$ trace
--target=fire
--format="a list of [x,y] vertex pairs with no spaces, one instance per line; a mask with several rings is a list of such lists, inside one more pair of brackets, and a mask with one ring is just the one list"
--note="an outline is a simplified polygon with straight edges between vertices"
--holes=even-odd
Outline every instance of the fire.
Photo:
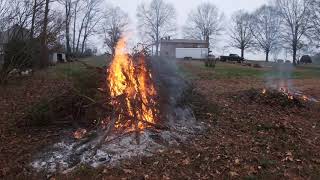
[[310,99],[305,95],[303,95],[302,98],[304,101],[308,101]]
[[264,88],[262,91],[262,94],[266,94],[267,92],[266,88],[265,90]]
[[280,92],[287,96],[289,100],[294,100],[294,96],[293,95],[289,90],[288,88],[284,87],[280,87],[279,90]]
[[111,103],[117,109],[117,115],[115,125],[118,128],[124,128],[136,130],[143,129],[156,122],[158,111],[156,100],[157,92],[154,84],[153,83],[153,78],[147,67],[145,56],[141,53],[137,55],[133,56],[128,55],[125,50],[126,46],[126,40],[123,38],[118,42],[112,63],[109,68],[109,73],[107,78],[109,85],[110,94],[113,99]]

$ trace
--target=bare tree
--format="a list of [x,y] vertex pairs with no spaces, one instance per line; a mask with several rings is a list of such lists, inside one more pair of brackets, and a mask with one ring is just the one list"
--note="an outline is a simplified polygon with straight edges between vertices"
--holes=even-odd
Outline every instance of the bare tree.
[[[11,17],[10,18],[9,4],[9,0],[0,0],[0,32],[7,28],[9,23],[8,23]],[[1,37],[1,32],[0,35]]]
[[310,29],[310,33],[308,33],[309,39],[313,42],[311,43],[315,43],[317,47],[319,47],[320,41],[320,1],[318,0],[312,0],[312,13],[311,24],[312,28]]
[[102,16],[100,8],[99,10],[99,5],[100,7],[102,1],[100,0],[91,0],[87,5],[87,11],[88,16],[86,16],[86,20],[85,22],[83,38],[82,43],[81,53],[83,54],[85,49],[86,43],[90,35],[91,37],[92,33],[96,32],[96,28],[98,24],[101,20],[103,16]]
[[66,53],[68,59],[69,57],[71,52],[70,37],[70,26],[72,14],[71,7],[72,9],[72,0],[59,0],[59,4],[60,3],[64,6],[65,12],[65,21],[64,19],[65,25],[65,30],[66,46]]
[[76,28],[77,28],[76,26],[77,22],[78,14],[81,10],[82,9],[81,2],[82,4],[82,0],[74,0],[72,5],[73,17],[73,32],[72,47],[72,52],[75,53],[76,41]]
[[124,32],[125,32],[127,27],[129,23],[129,19],[127,14],[120,9],[120,7],[110,7],[112,8],[108,8],[107,12],[105,14],[104,19],[102,25],[102,29],[104,37],[104,42],[107,47],[111,50],[111,54],[114,55],[116,45],[120,39],[123,33]]
[[32,10],[33,8],[32,1],[28,0],[14,0],[10,1],[10,7],[7,7],[10,9],[11,13],[11,17],[10,26],[15,25],[16,25],[22,29],[23,28],[25,28],[29,26],[31,15],[32,17]]
[[312,1],[310,0],[276,0],[276,7],[277,7],[280,14],[283,19],[282,29],[284,42],[286,42],[291,47],[294,66],[297,62],[297,51],[301,48],[302,48],[303,41],[303,37],[307,34],[308,30],[310,30],[310,23],[312,18],[312,14],[311,9]]
[[43,19],[42,30],[40,40],[41,47],[40,60],[40,68],[43,68],[47,66],[48,64],[48,53],[47,40],[48,36],[47,31],[48,24],[49,8],[50,0],[45,0],[45,9]]
[[37,22],[36,22],[40,12],[41,12],[44,5],[45,0],[33,0],[32,10],[31,14],[32,14],[31,20],[30,35],[30,39],[33,39],[35,34],[36,28],[36,26]]
[[220,34],[223,29],[222,20],[223,22],[224,17],[223,13],[220,13],[217,7],[214,5],[210,3],[202,3],[194,10],[190,12],[186,25],[184,27],[184,33],[187,38],[199,39],[203,40],[207,40],[209,44],[210,39],[216,39],[216,36],[220,35]]
[[175,25],[174,21],[176,17],[176,13],[174,8],[172,4],[165,3],[163,0],[152,0],[150,4],[147,4],[149,5],[143,3],[138,6],[137,11],[137,15],[139,22],[139,28],[142,34],[147,35],[150,40],[155,44],[156,48],[156,54],[158,57],[160,40],[163,37],[171,35],[175,30]]
[[65,18],[62,11],[57,10],[52,10],[49,15],[48,19],[47,34],[47,45],[50,50],[54,50],[58,51],[63,50],[65,49],[63,44],[61,44],[62,41],[65,37]]
[[254,36],[258,50],[260,50],[264,52],[266,56],[266,62],[270,61],[269,60],[269,54],[271,53],[278,48],[279,48],[280,30],[281,24],[281,19],[278,15],[277,11],[274,7],[270,6],[263,5],[263,6],[254,12],[252,18],[251,31],[253,36]]
[[250,14],[241,10],[237,11],[232,17],[232,26],[230,30],[231,46],[237,48],[241,50],[241,57],[244,57],[244,51],[249,48],[253,47],[254,41],[254,37],[253,37],[251,29],[250,30],[252,19]]
[[[100,6],[102,1],[100,0],[87,0],[85,3],[83,10],[84,13],[82,18],[80,27],[78,33],[78,37],[76,47],[76,52],[79,53],[80,51],[81,55],[84,51],[85,45],[89,37],[90,35],[91,37],[92,33],[96,31],[96,28],[98,24],[101,20],[102,19],[102,15],[101,11],[99,7]],[[81,45],[81,52],[79,49]],[[80,45],[81,40],[82,42]],[[82,40],[81,39],[82,36]]]

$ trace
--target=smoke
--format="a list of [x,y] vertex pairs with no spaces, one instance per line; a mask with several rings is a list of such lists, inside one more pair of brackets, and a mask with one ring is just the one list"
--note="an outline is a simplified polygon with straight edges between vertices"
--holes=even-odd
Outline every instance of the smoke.
[[282,88],[283,88],[289,91],[294,91],[293,87],[292,80],[293,75],[294,67],[291,63],[276,63],[274,64],[273,65],[271,71],[266,75],[267,87],[270,88],[274,89],[279,90]]
[[183,127],[187,129],[191,134],[195,132],[201,131],[202,127],[197,123],[193,113],[192,109],[185,105],[182,105],[179,103],[181,99],[185,98],[183,93],[190,88],[190,84],[182,77],[178,66],[175,59],[160,57],[154,57],[151,59],[152,69],[154,73],[154,78],[159,89],[159,94],[161,98],[160,102],[161,106],[161,111],[165,116],[165,123],[167,123],[172,127]]

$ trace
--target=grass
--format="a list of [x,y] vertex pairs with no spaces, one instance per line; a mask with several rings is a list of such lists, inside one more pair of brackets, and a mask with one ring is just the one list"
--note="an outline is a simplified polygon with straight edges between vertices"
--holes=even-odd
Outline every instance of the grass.
[[[269,67],[261,68],[256,68],[245,66],[238,64],[233,64],[218,62],[215,68],[206,67],[203,62],[199,61],[185,61],[180,63],[184,64],[180,68],[181,72],[185,77],[193,79],[222,79],[237,78],[241,78],[245,77],[263,79],[267,77],[279,78],[283,76],[283,74],[272,70],[273,69]],[[292,70],[287,76],[292,79],[320,78],[320,65],[299,65]]]
[[[89,69],[82,64],[78,62],[75,62],[71,63],[59,64],[49,69],[49,76],[60,79],[65,78],[69,79],[73,82],[76,89],[85,94],[91,94],[90,89],[97,87],[97,84],[99,80],[101,75],[97,72],[91,69]],[[106,65],[107,63],[107,58],[103,56],[98,56],[100,57],[94,57],[80,60],[92,66],[97,67],[102,67]]]
[[240,77],[238,78],[245,77],[256,77],[258,78],[263,77],[266,72],[264,69],[250,68],[237,65],[233,65],[221,63],[218,63],[214,71],[215,71],[217,79],[218,78],[223,78]]
[[256,68],[246,67],[236,64],[221,63],[219,62],[217,63],[215,68],[214,69],[210,67],[206,67],[203,62],[199,61],[189,61],[187,62],[182,62],[187,66],[182,66],[180,69],[184,76],[188,78],[197,79],[218,79],[233,78],[252,77],[259,78],[263,77],[266,72],[266,70],[261,68],[260,69]]
[[97,57],[93,57],[82,59],[82,61],[87,63],[88,64],[92,66],[101,67],[105,66],[110,60],[108,57],[104,56],[95,56]]

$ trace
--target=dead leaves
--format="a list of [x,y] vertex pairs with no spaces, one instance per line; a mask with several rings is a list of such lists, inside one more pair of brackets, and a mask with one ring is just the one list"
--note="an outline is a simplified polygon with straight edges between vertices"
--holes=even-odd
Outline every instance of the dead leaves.
[[182,164],[185,165],[190,165],[191,161],[189,157],[188,157],[182,161]]
[[291,162],[295,161],[294,160],[292,152],[288,151],[287,151],[285,155],[286,156],[283,160],[282,158],[282,161],[286,162],[290,161]]

